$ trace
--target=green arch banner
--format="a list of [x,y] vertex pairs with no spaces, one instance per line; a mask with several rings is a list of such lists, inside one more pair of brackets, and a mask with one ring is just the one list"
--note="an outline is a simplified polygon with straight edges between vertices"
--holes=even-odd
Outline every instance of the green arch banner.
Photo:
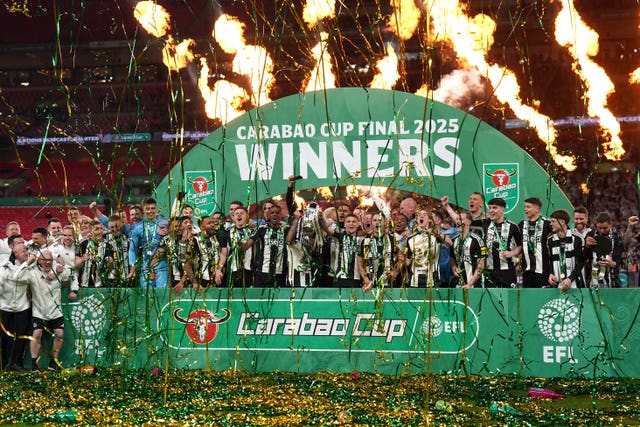
[[303,176],[295,188],[300,189],[354,185],[391,187],[437,198],[447,194],[453,203],[465,207],[468,197],[474,192],[481,192],[487,201],[494,197],[503,197],[507,203],[506,216],[515,221],[522,219],[524,199],[534,196],[544,200],[543,214],[561,208],[571,211],[571,204],[557,185],[532,157],[500,132],[466,112],[423,97],[403,92],[365,88],[339,88],[293,95],[251,110],[212,133],[185,155],[181,163],[175,166],[159,185],[154,195],[163,211],[167,212],[180,190],[186,193],[186,202],[196,207],[202,215],[218,211],[226,212],[229,202],[239,200],[247,205],[284,193],[289,175]]

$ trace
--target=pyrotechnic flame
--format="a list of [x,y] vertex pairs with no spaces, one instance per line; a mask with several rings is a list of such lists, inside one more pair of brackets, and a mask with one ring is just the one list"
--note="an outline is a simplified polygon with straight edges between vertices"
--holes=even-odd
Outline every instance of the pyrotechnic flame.
[[376,200],[383,201],[387,189],[386,187],[351,185],[345,186],[346,199],[358,199],[358,206],[364,208],[372,207],[376,202]]
[[186,39],[177,45],[176,46],[172,36],[168,36],[167,41],[162,52],[162,60],[165,66],[171,71],[177,71],[182,68],[185,68],[188,64],[194,60],[194,56],[190,48],[195,45],[195,41],[192,39]]
[[335,17],[335,0],[307,0],[303,10],[303,20],[307,23],[309,28],[313,27],[321,20],[328,17]]
[[201,70],[198,82],[198,87],[205,101],[205,112],[209,118],[220,118],[223,124],[234,119],[244,113],[242,106],[248,99],[247,95],[244,89],[236,85],[225,80],[219,80],[215,82],[213,89],[209,88],[208,81],[209,68],[205,58],[201,58]]
[[251,45],[247,45],[244,36],[245,25],[236,18],[223,13],[216,21],[214,27],[213,36],[224,51],[230,54],[236,54],[232,63],[232,68],[235,73],[248,77],[252,93],[252,102],[256,105],[262,105],[271,101],[268,94],[275,81],[272,74],[273,68],[273,63],[269,55],[263,47]]
[[311,50],[314,58],[315,58],[315,65],[311,72],[307,83],[303,85],[305,87],[305,91],[323,90],[335,87],[335,76],[332,71],[332,65],[331,58],[327,49],[327,45],[328,33],[324,32],[320,32],[320,42]]
[[358,207],[366,209],[372,207],[374,204],[374,200],[371,198],[361,198],[363,199],[359,199],[359,202]]
[[159,38],[163,37],[170,29],[170,15],[161,5],[157,5],[154,1],[148,1],[144,0],[137,3],[134,9],[134,17],[147,32]]
[[640,83],[640,68],[638,68],[635,70],[630,74],[629,83],[632,84]]
[[509,70],[494,64],[488,70],[488,77],[495,89],[495,95],[502,103],[508,103],[514,112],[519,118],[528,122],[531,127],[535,130],[539,138],[547,145],[547,149],[551,155],[556,164],[563,167],[568,171],[572,171],[576,169],[575,158],[558,154],[557,147],[555,143],[557,136],[557,130],[553,126],[549,118],[540,114],[532,107],[522,104],[518,94],[519,88],[515,75]]
[[489,17],[481,13],[470,19],[466,14],[466,5],[462,5],[458,0],[432,0],[430,14],[434,31],[436,37],[443,37],[451,41],[459,59],[478,69],[480,73],[488,79],[495,90],[496,97],[503,103],[508,104],[516,116],[528,122],[546,146],[556,163],[568,170],[575,170],[575,159],[569,156],[558,156],[556,144],[557,131],[549,117],[541,114],[532,107],[524,105],[519,96],[519,86],[514,74],[506,68],[495,65],[489,66],[486,60],[487,53],[494,41],[493,35],[496,28],[495,22]]
[[306,200],[300,196],[298,191],[297,190],[294,194],[294,201],[297,206],[301,209],[305,209],[307,204]]
[[214,25],[213,36],[216,41],[223,51],[230,54],[234,54],[246,44],[244,37],[245,24],[234,17],[223,13],[216,21]]
[[416,95],[424,97],[428,97],[429,95],[429,87],[427,83],[423,83],[423,84],[415,93]]
[[251,45],[247,45],[238,50],[232,64],[233,71],[237,73],[248,77],[252,91],[252,102],[258,106],[270,102],[269,92],[275,82],[273,75],[273,63],[267,52],[263,47]]
[[396,53],[391,44],[387,44],[386,50],[386,54],[376,65],[377,72],[370,84],[370,88],[388,89],[392,89],[399,78],[398,67],[398,58]]
[[391,5],[393,9],[392,15],[389,19],[389,26],[398,36],[401,40],[407,40],[412,37],[419,23],[421,13],[419,9],[417,8],[414,0],[392,0]]
[[590,191],[588,185],[584,182],[580,184],[580,190],[581,190],[583,194],[588,195]]
[[[307,204],[306,200],[300,196],[298,191],[294,191],[294,201],[296,205],[299,209],[305,209]],[[283,196],[281,195],[276,195],[271,198],[274,202],[278,202],[283,200]]]
[[167,35],[162,51],[162,60],[166,67],[171,71],[177,71],[181,68],[186,67],[189,62],[193,61],[194,56],[190,49],[196,42],[191,39],[184,40],[177,45],[172,35],[167,33],[171,30],[170,23],[170,15],[163,7],[151,1],[139,1],[134,8],[134,16],[144,30],[156,37],[161,38]]
[[625,153],[620,136],[620,126],[614,115],[607,107],[607,97],[616,89],[604,69],[589,58],[597,54],[599,48],[598,41],[598,34],[584,23],[574,5],[573,0],[561,0],[562,8],[556,17],[555,26],[555,33],[556,39],[560,45],[567,47],[574,60],[573,68],[585,85],[586,91],[585,96],[587,100],[587,113],[591,116],[599,117],[602,136],[608,141],[603,144],[604,154],[609,160],[620,160]]
[[317,193],[324,199],[327,200],[331,200],[333,197],[333,193],[330,188],[325,186],[326,187],[320,187],[316,188]]
[[347,185],[345,188],[346,197],[344,198],[349,199],[360,198],[360,195],[359,186],[355,185]]

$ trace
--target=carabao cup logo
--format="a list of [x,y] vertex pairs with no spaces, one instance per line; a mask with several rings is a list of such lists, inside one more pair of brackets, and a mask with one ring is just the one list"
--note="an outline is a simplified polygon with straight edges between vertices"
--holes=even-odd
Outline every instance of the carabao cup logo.
[[516,169],[514,168],[509,171],[502,169],[497,169],[492,172],[491,173],[488,169],[484,171],[491,179],[495,187],[499,187],[508,185],[511,179],[516,173]]
[[538,316],[538,326],[545,337],[552,341],[563,343],[570,341],[578,335],[580,324],[579,308],[567,300],[561,299],[554,299],[544,304],[540,310]]
[[231,314],[227,308],[222,309],[224,315],[220,317],[205,309],[198,309],[190,313],[187,319],[182,318],[179,313],[182,309],[174,309],[173,316],[175,320],[186,325],[185,329],[188,337],[193,342],[197,344],[207,344],[215,339],[218,333],[218,325],[225,322],[229,319]]
[[192,186],[192,187],[196,193],[197,194],[201,194],[207,191],[209,186],[209,184],[213,182],[213,180],[208,180],[204,177],[203,176],[199,176],[192,180],[189,177],[187,180]]
[[483,164],[484,174],[484,194],[487,201],[493,198],[502,198],[506,203],[505,213],[513,210],[517,204],[519,199],[519,181],[518,177],[519,173],[519,163],[495,163],[493,164]]

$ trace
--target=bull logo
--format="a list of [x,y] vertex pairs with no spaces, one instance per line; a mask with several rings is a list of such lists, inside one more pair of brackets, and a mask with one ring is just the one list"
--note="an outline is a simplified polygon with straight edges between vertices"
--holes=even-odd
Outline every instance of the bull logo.
[[486,201],[496,197],[503,199],[506,203],[505,214],[510,212],[517,206],[519,199],[519,163],[484,163],[482,169],[484,170],[483,181],[484,194]]
[[194,179],[188,178],[187,177],[187,182],[192,185],[192,186],[194,190],[197,194],[201,194],[207,191],[210,184],[214,182],[214,179],[208,180],[203,176],[199,176]]
[[490,177],[494,185],[498,187],[501,187],[509,184],[511,178],[517,173],[517,169],[514,168],[509,171],[502,169],[497,169],[492,172],[491,173],[489,169],[485,169],[485,172],[488,177]]
[[181,308],[176,308],[173,313],[174,320],[186,325],[185,329],[187,334],[191,341],[197,344],[207,344],[214,340],[218,333],[218,325],[227,321],[231,315],[230,311],[226,308],[222,309],[225,314],[221,317],[205,309],[197,309],[189,314],[189,318],[185,319],[179,315]]

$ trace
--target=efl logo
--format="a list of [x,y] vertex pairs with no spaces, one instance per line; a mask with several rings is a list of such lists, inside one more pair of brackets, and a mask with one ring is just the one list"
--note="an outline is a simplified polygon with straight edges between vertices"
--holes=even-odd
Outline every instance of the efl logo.
[[185,330],[190,340],[196,344],[207,344],[214,340],[218,333],[218,325],[227,321],[230,317],[231,313],[227,308],[221,309],[225,313],[221,318],[205,309],[198,309],[190,313],[187,319],[182,318],[179,313],[182,309],[174,309],[173,316],[175,320],[186,325]]
[[71,316],[71,321],[76,330],[79,334],[79,338],[75,338],[75,354],[87,356],[89,350],[95,351],[98,357],[102,356],[104,349],[100,347],[100,342],[99,338],[103,331],[106,322],[104,302],[99,299],[95,294],[88,297],[84,298],[77,303],[72,303]]
[[440,336],[443,332],[447,334],[464,333],[465,331],[465,326],[464,322],[454,321],[444,321],[436,316],[432,316],[425,320],[422,324],[422,331],[424,334],[433,338]]
[[[579,308],[567,300],[559,298],[546,302],[540,310],[538,316],[538,326],[543,335],[550,340],[559,343],[566,343],[572,340],[578,335],[580,326],[580,317]],[[543,346],[543,359],[544,363],[561,363],[567,361],[570,363],[578,363],[573,354],[573,350],[572,346],[564,345],[558,346]]]

